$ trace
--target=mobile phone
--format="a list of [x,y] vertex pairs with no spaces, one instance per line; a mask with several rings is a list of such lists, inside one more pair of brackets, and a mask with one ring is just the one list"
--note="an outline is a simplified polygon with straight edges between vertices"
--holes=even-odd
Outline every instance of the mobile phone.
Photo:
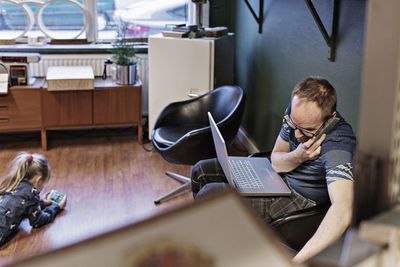
[[60,193],[55,190],[51,190],[50,194],[48,196],[48,200],[49,200],[57,204],[59,204],[64,200],[65,196],[64,194]]
[[339,121],[340,119],[338,117],[334,117],[327,123],[315,134],[314,138],[315,138],[313,143],[311,145],[315,143],[316,141],[320,139],[320,138],[324,133],[326,134],[331,131],[334,127]]

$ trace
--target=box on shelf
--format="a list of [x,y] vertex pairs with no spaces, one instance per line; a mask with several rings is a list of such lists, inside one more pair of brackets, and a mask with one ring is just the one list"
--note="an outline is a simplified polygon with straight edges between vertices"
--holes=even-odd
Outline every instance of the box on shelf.
[[47,91],[55,91],[78,90],[89,90],[94,89],[94,75],[93,70],[91,66],[52,66],[48,68],[46,77],[48,85]]

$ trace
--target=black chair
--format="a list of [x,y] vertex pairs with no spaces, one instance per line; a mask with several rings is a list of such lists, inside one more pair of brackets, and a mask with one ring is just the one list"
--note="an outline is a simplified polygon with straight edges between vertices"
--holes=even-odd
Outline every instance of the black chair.
[[[301,249],[312,236],[316,231],[329,208],[331,204],[329,203],[323,203],[312,207],[287,213],[279,217],[272,221],[269,225],[276,234],[277,234],[281,241],[283,243],[291,249],[297,252]],[[267,157],[270,161],[271,152],[258,152],[251,155],[250,157]]]
[[272,222],[271,221],[270,226],[278,236],[282,242],[288,246],[295,251],[299,251],[303,247],[316,231],[330,206],[330,202],[325,204],[319,204],[315,206],[301,210],[296,211],[285,214],[277,218]]
[[[179,164],[193,165],[200,160],[215,157],[216,155],[209,123],[207,112],[211,113],[219,128],[227,144],[235,137],[240,126],[244,108],[245,99],[244,90],[237,86],[222,86],[203,95],[193,99],[168,104],[160,113],[156,121],[152,131],[152,143],[157,152],[159,152],[163,158],[169,162]],[[174,196],[190,188],[191,184],[190,178],[166,171],[167,175],[183,183],[183,185],[154,201],[155,203],[159,203]]]

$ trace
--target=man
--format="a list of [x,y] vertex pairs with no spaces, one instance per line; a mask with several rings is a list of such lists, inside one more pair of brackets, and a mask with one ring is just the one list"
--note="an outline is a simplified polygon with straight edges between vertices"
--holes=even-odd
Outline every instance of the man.
[[[271,162],[274,169],[282,176],[289,186],[292,192],[289,197],[247,197],[250,203],[263,220],[267,223],[285,213],[310,207],[321,203],[330,202],[331,206],[317,230],[313,236],[292,260],[297,263],[301,263],[315,255],[339,238],[350,224],[352,215],[354,193],[353,188],[352,159],[356,144],[356,139],[351,127],[336,110],[337,98],[335,88],[326,80],[319,77],[307,77],[296,85],[292,93],[291,102],[286,110],[281,130],[277,139],[271,155]],[[228,188],[227,181],[216,158],[197,162],[192,171],[192,187],[193,193],[196,198],[210,194]],[[331,121],[335,117],[340,119],[333,129],[316,140],[315,135],[322,127]]]

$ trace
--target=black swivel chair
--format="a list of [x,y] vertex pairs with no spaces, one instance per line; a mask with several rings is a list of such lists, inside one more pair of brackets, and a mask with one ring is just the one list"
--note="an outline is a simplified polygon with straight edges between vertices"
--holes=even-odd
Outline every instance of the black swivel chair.
[[[244,90],[237,86],[222,86],[203,95],[193,99],[168,104],[160,113],[156,121],[152,131],[152,142],[154,147],[161,155],[168,162],[180,164],[193,165],[200,160],[215,157],[216,155],[209,123],[207,112],[211,113],[219,128],[226,142],[230,142],[236,135],[239,128],[242,117],[245,100]],[[183,183],[180,187],[154,201],[155,203],[159,203],[172,197],[190,188],[191,184],[190,178],[166,171],[167,175]]]

